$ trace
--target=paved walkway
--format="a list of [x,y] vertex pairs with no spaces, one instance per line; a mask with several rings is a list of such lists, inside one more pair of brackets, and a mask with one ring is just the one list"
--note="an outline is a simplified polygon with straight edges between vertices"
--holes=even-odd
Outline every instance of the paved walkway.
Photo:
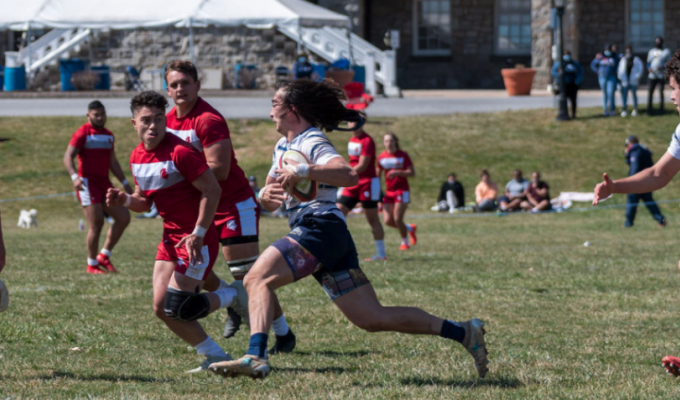
[[[544,92],[535,92],[530,96],[509,97],[501,90],[447,90],[445,91],[404,91],[404,98],[376,98],[375,102],[369,107],[368,112],[371,116],[382,117],[390,117],[424,115],[443,115],[457,113],[492,112],[497,111],[548,108],[554,107],[554,97]],[[0,98],[0,116],[85,116],[87,103],[95,98],[97,93],[88,94],[93,97],[83,98]],[[215,93],[207,93],[205,98],[227,118],[267,118],[271,105],[269,91],[259,94],[250,92],[248,97],[240,97],[225,96],[215,97]],[[120,117],[130,117],[129,100],[131,93],[123,98],[102,98],[109,116]],[[579,93],[579,107],[596,107],[602,104],[601,92],[585,90]],[[638,97],[641,102],[646,98],[646,91],[638,90]],[[617,103],[621,102],[617,93]]]

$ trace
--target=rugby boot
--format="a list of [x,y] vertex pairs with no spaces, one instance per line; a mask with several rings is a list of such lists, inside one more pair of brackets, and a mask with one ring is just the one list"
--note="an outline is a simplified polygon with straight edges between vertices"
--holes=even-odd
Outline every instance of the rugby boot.
[[410,248],[410,246],[408,244],[402,243],[399,248],[399,250],[409,250]]
[[107,273],[103,270],[99,268],[101,267],[98,265],[94,266],[88,265],[86,271],[86,273],[91,274],[105,274]]
[[667,373],[672,375],[676,377],[680,376],[680,358],[672,356],[665,356],[662,360],[662,365],[666,370]]
[[199,373],[203,371],[208,371],[210,364],[226,361],[230,361],[234,359],[227,352],[225,357],[219,356],[206,356],[204,361],[197,368],[186,371],[186,373],[190,374]]
[[96,258],[100,265],[100,266],[104,267],[107,271],[112,273],[116,273],[118,272],[110,261],[109,257],[105,255],[100,253]]
[[296,346],[296,337],[290,328],[285,336],[280,336],[276,335],[276,339],[275,343],[272,348],[268,352],[268,354],[274,354],[289,353],[293,351]]
[[411,241],[410,246],[415,245],[417,242],[417,238],[416,234],[417,226],[416,224],[410,224],[411,230],[411,231],[407,233],[409,234]]
[[484,377],[488,371],[488,352],[485,345],[484,334],[485,336],[484,322],[478,319],[473,319],[460,323],[460,324],[466,331],[465,337],[462,344],[473,357],[477,371],[480,377]]
[[246,376],[255,379],[264,379],[271,371],[268,360],[268,358],[251,355],[246,355],[237,360],[217,362],[209,365],[209,370],[214,373],[226,377],[235,378],[239,376]]

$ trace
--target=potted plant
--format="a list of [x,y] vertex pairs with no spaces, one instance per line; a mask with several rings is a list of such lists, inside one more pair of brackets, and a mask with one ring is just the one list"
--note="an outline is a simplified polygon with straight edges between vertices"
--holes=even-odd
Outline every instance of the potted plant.
[[525,66],[521,64],[517,64],[514,68],[506,68],[501,70],[506,90],[509,96],[530,95],[536,70],[532,68],[525,68]]

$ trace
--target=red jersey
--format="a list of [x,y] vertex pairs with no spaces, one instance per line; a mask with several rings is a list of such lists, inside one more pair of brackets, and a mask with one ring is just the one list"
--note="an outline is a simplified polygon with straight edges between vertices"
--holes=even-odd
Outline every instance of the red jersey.
[[164,219],[164,227],[166,231],[193,229],[198,219],[201,196],[201,192],[193,186],[192,182],[209,168],[198,151],[173,135],[167,133],[165,139],[155,148],[151,150],[146,150],[141,142],[133,151],[130,158],[130,164],[135,183],[143,192],[146,197],[154,202],[159,213]]
[[376,151],[374,142],[370,136],[365,132],[364,132],[358,137],[352,136],[348,145],[349,164],[353,167],[357,165],[361,156],[371,157],[368,167],[364,171],[359,174],[359,180],[360,184],[375,177],[376,177],[375,164]]
[[114,149],[114,136],[110,131],[105,128],[95,128],[88,122],[82,126],[73,134],[69,144],[78,150],[78,175],[82,177],[95,178],[104,178],[108,179],[111,159],[111,154]]
[[409,186],[407,178],[401,176],[393,178],[388,178],[387,175],[391,170],[403,170],[413,165],[407,153],[398,149],[394,154],[390,154],[386,150],[378,156],[378,168],[385,171],[386,191],[409,191]]
[[[230,139],[230,133],[226,121],[222,115],[200,97],[191,112],[178,119],[175,106],[166,114],[167,124],[167,130],[186,142],[194,146],[205,160],[204,148],[222,140]],[[244,196],[252,194],[247,178],[239,166],[232,145],[230,170],[228,178],[219,182],[222,189],[220,209],[224,203],[234,204],[243,200]]]

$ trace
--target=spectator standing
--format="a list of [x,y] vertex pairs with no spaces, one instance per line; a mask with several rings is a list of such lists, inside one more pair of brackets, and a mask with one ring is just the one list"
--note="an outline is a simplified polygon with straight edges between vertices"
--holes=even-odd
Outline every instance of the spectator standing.
[[618,77],[621,87],[621,95],[623,107],[621,114],[622,118],[628,116],[627,107],[628,92],[630,91],[633,99],[633,108],[631,116],[637,116],[638,101],[637,96],[637,89],[643,73],[643,64],[641,60],[633,54],[633,50],[631,45],[627,45],[624,56],[619,62],[618,71]]
[[664,108],[664,92],[663,92],[665,83],[664,78],[665,66],[671,57],[670,51],[666,48],[664,48],[664,39],[660,36],[655,37],[655,47],[649,50],[647,60],[647,66],[649,73],[648,77],[649,81],[648,98],[648,104],[647,111],[648,115],[654,115],[653,102],[653,94],[656,87],[659,86],[660,104],[659,114],[663,114]]
[[475,196],[478,210],[482,212],[487,211],[494,211],[497,207],[496,200],[498,192],[498,185],[490,179],[490,175],[487,169],[483,169],[481,173],[481,180],[475,188]]
[[530,184],[530,182],[523,178],[521,170],[517,169],[513,172],[513,179],[507,183],[504,195],[499,198],[499,206],[502,211],[513,211],[521,209],[522,202],[526,200],[526,192]]
[[293,74],[294,80],[303,79],[311,79],[313,72],[313,66],[309,61],[307,53],[300,53],[297,60],[293,66]]
[[606,44],[603,53],[598,53],[591,63],[591,69],[598,74],[598,79],[600,87],[603,93],[603,116],[613,116],[615,112],[615,94],[618,81],[617,73],[619,58],[612,50],[612,44]]
[[464,194],[464,189],[461,183],[456,180],[456,173],[452,173],[448,175],[447,180],[442,184],[437,201],[436,211],[447,211],[450,213],[454,213],[456,208],[462,207],[465,205]]
[[[577,61],[573,60],[570,50],[565,50],[562,57],[564,62],[564,88],[566,97],[570,101],[572,112],[572,119],[576,119],[577,101],[577,96],[578,90],[583,78],[583,70],[581,65]],[[558,62],[553,64],[551,74],[555,79],[559,79],[559,69],[560,63]]]
[[[625,154],[626,162],[629,166],[629,172],[628,176],[632,176],[654,165],[652,157],[652,152],[645,146],[641,144],[636,136],[632,135],[626,139],[627,148]],[[643,194],[633,193],[627,194],[626,221],[623,227],[632,227],[635,219],[638,204],[641,198],[650,212],[660,227],[664,227],[667,223],[666,218],[662,215],[658,206],[652,196],[652,192],[648,192]]]
[[549,186],[546,182],[541,180],[539,171],[532,172],[532,181],[527,190],[527,201],[523,208],[535,212],[550,210],[552,208],[550,203]]

